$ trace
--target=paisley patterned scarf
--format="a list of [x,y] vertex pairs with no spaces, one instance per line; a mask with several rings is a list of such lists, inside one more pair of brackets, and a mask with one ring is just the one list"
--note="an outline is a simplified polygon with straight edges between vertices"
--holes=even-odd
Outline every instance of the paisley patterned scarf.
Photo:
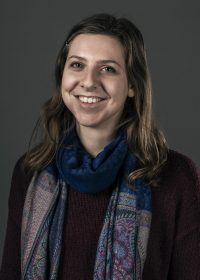
[[103,226],[100,234],[96,252],[96,258],[93,277],[93,280],[109,280],[114,279],[141,280],[143,268],[146,256],[146,252],[151,222],[151,188],[141,179],[135,180],[134,189],[127,185],[126,176],[137,167],[137,160],[135,156],[129,152],[125,133],[121,132],[117,136],[106,148],[93,159],[83,148],[74,130],[65,139],[56,156],[55,160],[43,170],[35,173],[28,188],[24,206],[22,224],[21,246],[22,250],[21,254],[21,258],[22,279],[30,280],[43,279],[55,280],[57,279],[62,242],[62,237],[64,218],[67,200],[68,187],[76,188],[81,192],[99,192],[105,189],[115,182],[116,184],[111,195],[104,219]]

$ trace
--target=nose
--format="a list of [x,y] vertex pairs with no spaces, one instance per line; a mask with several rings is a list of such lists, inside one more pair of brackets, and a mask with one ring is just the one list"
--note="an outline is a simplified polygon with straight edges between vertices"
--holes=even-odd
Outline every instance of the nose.
[[97,88],[98,86],[98,79],[96,71],[93,69],[87,69],[87,71],[85,71],[81,81],[79,85],[87,91],[91,91]]

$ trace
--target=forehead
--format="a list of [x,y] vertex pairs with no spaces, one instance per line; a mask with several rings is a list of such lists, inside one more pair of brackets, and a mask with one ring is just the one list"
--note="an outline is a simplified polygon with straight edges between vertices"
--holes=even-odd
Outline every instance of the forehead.
[[69,49],[68,56],[75,55],[81,56],[88,57],[88,59],[95,56],[98,59],[114,59],[120,61],[124,61],[124,50],[122,45],[120,41],[116,38],[112,36],[107,35],[95,34],[80,34],[75,37],[70,44]]

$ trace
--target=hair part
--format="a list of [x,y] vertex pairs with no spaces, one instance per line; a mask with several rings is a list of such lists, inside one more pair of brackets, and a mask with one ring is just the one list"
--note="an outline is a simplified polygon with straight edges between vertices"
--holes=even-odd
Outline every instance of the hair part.
[[159,181],[159,175],[163,167],[167,160],[168,147],[163,133],[156,127],[153,119],[152,106],[152,90],[150,74],[148,68],[145,48],[142,35],[138,28],[130,21],[125,18],[117,18],[108,14],[98,14],[85,18],[71,29],[58,54],[55,69],[55,94],[44,105],[41,115],[33,133],[34,136],[40,125],[43,129],[43,138],[39,144],[27,152],[24,162],[25,169],[29,171],[39,170],[47,165],[53,159],[60,144],[61,137],[69,132],[75,125],[75,120],[72,114],[65,105],[62,99],[61,92],[61,85],[63,72],[67,57],[70,44],[77,35],[84,34],[99,34],[112,36],[118,40],[122,44],[129,86],[133,88],[135,94],[134,98],[127,97],[120,123],[117,129],[124,128],[127,130],[127,138],[130,150],[136,155],[139,161],[138,169],[130,173],[128,177],[129,184],[132,185],[135,179],[142,177],[149,183],[153,185],[158,185]]

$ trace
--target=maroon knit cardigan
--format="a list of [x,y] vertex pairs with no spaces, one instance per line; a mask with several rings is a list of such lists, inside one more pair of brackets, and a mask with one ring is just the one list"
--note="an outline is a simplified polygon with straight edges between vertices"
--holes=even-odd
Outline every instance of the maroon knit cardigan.
[[[200,172],[192,161],[185,156],[170,150],[167,163],[162,173],[160,187],[152,187],[152,220],[147,252],[147,256],[144,268],[143,276],[143,280],[200,280]],[[92,280],[97,244],[103,221],[103,218],[107,207],[113,186],[105,191],[98,194],[91,194],[81,193],[69,187],[69,192],[64,225],[64,235],[59,274],[59,279],[76,280]],[[1,280],[20,280],[20,242],[21,222],[23,206],[26,193],[30,178],[25,176],[20,169],[22,158],[16,164],[13,174],[10,194],[9,199],[9,211],[7,228],[0,277]]]

